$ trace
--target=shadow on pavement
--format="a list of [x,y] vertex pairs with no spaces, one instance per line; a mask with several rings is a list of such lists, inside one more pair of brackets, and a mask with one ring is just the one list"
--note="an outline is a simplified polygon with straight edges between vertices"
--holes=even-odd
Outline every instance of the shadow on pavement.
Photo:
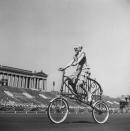
[[74,123],[77,124],[81,124],[83,123],[88,124],[98,124],[94,121],[89,121],[82,120],[78,121],[67,121],[63,123],[70,124]]

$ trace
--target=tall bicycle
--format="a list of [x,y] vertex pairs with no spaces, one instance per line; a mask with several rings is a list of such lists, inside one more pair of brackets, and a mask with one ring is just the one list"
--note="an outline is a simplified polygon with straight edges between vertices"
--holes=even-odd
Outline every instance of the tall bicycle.
[[[92,114],[93,118],[97,123],[102,124],[106,122],[108,120],[109,116],[109,109],[107,105],[102,99],[102,95],[103,91],[99,83],[95,80],[88,77],[87,78],[86,83],[85,81],[83,85],[85,88],[80,89],[76,89],[80,92],[76,93],[75,93],[72,87],[69,83],[70,79],[69,77],[65,75],[65,69],[60,69],[58,70],[62,72],[62,82],[59,96],[55,98],[52,99],[49,104],[47,112],[49,120],[54,123],[57,124],[62,123],[67,117],[69,110],[68,98],[69,99],[71,99],[85,105],[86,107],[89,106],[90,106],[92,110]],[[88,103],[87,98],[87,89],[89,88],[91,89],[92,101],[91,103]],[[80,90],[82,91],[79,91]]]

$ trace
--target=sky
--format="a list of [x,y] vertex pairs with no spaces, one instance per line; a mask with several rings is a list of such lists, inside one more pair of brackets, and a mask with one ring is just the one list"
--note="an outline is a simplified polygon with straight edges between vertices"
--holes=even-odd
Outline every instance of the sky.
[[130,95],[130,0],[0,0],[0,64],[19,68],[28,70],[37,71],[42,71],[49,75],[48,76],[47,86],[48,90],[52,90],[52,82],[55,81],[56,85],[54,90],[58,90],[60,85],[60,79],[61,75],[58,71],[58,67],[63,67],[72,59],[74,54],[73,49],[74,45],[81,44],[84,48],[86,52],[87,56],[88,65],[90,66],[91,70],[92,77],[98,81],[101,85],[104,91],[104,94],[113,97],[117,97],[121,95]]

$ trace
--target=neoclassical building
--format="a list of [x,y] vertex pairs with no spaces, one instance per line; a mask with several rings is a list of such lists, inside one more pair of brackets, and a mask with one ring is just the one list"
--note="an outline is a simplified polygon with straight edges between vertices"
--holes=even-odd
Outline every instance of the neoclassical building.
[[17,68],[6,66],[0,65],[0,81],[1,85],[5,85],[13,87],[24,88],[28,88],[32,89],[43,90],[45,91],[47,88],[47,77],[49,76],[41,71],[42,72],[34,72],[27,70]]

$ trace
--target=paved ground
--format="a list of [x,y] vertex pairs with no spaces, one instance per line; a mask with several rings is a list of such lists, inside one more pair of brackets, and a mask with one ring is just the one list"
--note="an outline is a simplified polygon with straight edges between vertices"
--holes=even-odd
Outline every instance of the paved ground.
[[107,123],[103,124],[99,124],[95,123],[91,115],[91,113],[87,114],[69,114],[68,119],[67,117],[66,121],[61,124],[56,125],[51,123],[48,119],[46,114],[0,114],[0,131],[130,131],[130,113],[119,114],[114,114],[110,115],[110,117]]

